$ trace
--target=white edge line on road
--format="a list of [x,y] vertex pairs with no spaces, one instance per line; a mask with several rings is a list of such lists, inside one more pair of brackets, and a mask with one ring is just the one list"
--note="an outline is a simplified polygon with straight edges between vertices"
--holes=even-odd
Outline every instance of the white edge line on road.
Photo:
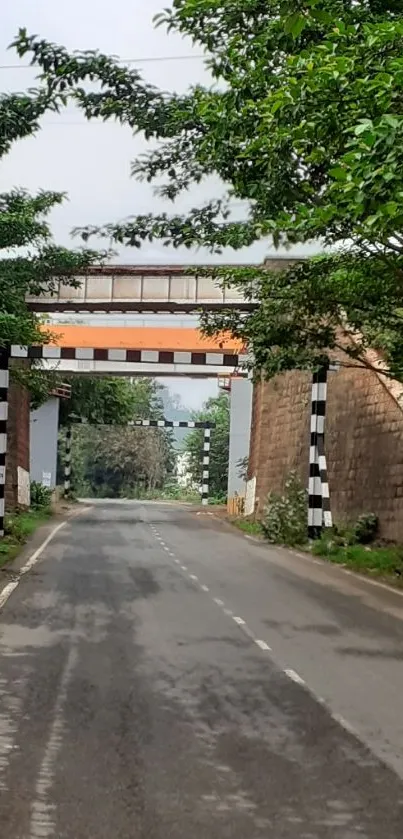
[[54,537],[68,522],[68,520],[64,520],[64,521],[55,526],[51,532],[38,548],[30,557],[18,573],[18,579],[12,582],[8,583],[0,593],[0,609],[2,609],[13,592],[18,586],[22,576],[29,572],[39,560],[43,552]]
[[204,592],[209,592],[209,587],[207,585],[203,584],[202,583],[201,587]]
[[68,520],[65,520],[57,525],[39,547],[31,556],[25,564],[20,571],[20,576],[25,574],[32,569],[32,568],[36,563],[47,546],[54,537],[62,528],[66,526]]
[[284,672],[287,676],[289,678],[296,683],[300,685],[305,685],[306,684],[304,680],[295,670],[291,669],[285,669]]
[[198,582],[198,577],[196,575],[192,574],[189,575],[191,580],[197,582]]
[[359,582],[385,590],[393,594],[403,597],[403,590],[388,584],[372,579],[363,574],[357,573],[340,565],[326,561],[327,560],[314,559],[311,555],[302,553],[294,550],[288,550],[289,553],[311,564],[319,565],[323,568],[331,569],[340,573],[351,577]]
[[213,599],[216,604],[217,605],[221,607],[224,606],[224,602],[221,599],[217,598],[213,598]]
[[187,566],[183,565],[181,565],[181,568],[183,571],[187,571]]
[[359,737],[358,733],[354,727],[341,715],[337,713],[332,713],[331,715],[334,721],[343,727],[347,732],[356,737]]
[[240,626],[244,626],[246,623],[242,618],[237,616],[233,616],[233,620]]
[[272,648],[264,641],[259,639],[255,639],[255,642],[260,649],[266,651],[272,651]]
[[19,580],[16,580],[7,584],[2,591],[0,595],[0,609],[3,607],[13,592],[17,587],[19,583]]

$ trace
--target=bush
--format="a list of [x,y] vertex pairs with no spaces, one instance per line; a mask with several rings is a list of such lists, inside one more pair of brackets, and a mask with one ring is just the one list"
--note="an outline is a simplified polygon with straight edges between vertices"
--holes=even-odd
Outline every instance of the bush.
[[289,474],[285,484],[284,494],[269,493],[262,521],[262,525],[266,536],[269,542],[292,546],[304,544],[307,540],[307,519],[308,497],[307,491],[303,487],[296,473],[294,471]]
[[379,523],[378,517],[372,513],[360,515],[353,528],[353,532],[356,543],[363,544],[368,544],[374,540],[378,533]]
[[377,516],[373,513],[361,514],[355,522],[347,523],[337,523],[330,529],[324,529],[320,541],[324,547],[326,554],[333,552],[337,553],[339,548],[343,548],[356,545],[368,545],[374,541],[378,531],[379,521]]
[[49,488],[44,486],[38,482],[34,481],[31,484],[30,488],[31,508],[38,510],[47,509],[51,507],[52,490]]

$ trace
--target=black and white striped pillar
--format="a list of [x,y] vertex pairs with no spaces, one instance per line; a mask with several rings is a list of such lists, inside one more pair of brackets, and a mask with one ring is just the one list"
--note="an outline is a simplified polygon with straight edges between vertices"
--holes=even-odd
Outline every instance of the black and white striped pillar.
[[9,353],[7,349],[1,348],[0,351],[0,538],[4,537],[5,496],[6,457],[7,455],[7,429],[8,407],[9,366]]
[[332,528],[333,524],[332,515],[330,505],[330,494],[329,487],[327,466],[324,443],[324,436],[319,434],[317,443],[319,470],[321,485],[322,504],[323,524],[326,528]]
[[208,506],[209,488],[209,474],[210,456],[211,434],[211,428],[205,428],[204,431],[203,452],[202,471],[202,506]]
[[319,538],[323,526],[332,528],[332,519],[330,507],[330,497],[324,443],[324,439],[327,393],[327,384],[328,366],[323,365],[313,374],[311,404],[310,448],[309,467],[309,476],[308,533],[310,539]]
[[64,496],[67,497],[70,495],[71,489],[71,477],[72,435],[72,427],[70,424],[66,429],[65,452],[64,477]]

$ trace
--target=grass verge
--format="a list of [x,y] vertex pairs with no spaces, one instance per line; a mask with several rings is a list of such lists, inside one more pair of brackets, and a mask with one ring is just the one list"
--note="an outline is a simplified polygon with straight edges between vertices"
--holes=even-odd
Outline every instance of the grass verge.
[[13,560],[18,554],[22,547],[39,526],[45,523],[52,516],[52,511],[50,507],[35,510],[23,511],[10,516],[6,516],[5,523],[6,536],[0,542],[0,567]]
[[[300,550],[310,552],[314,555],[331,562],[347,568],[358,573],[386,582],[394,586],[403,588],[403,546],[390,546],[354,544],[350,545],[341,544],[333,533],[324,535],[316,541],[299,546]],[[265,540],[266,538],[264,529],[260,523],[244,519],[228,518],[230,523],[246,534]]]
[[324,535],[312,544],[311,549],[312,554],[346,567],[359,573],[383,579],[395,585],[403,587],[403,546],[367,546],[359,544],[349,545],[340,545],[329,535]]
[[246,519],[236,519],[230,518],[229,520],[231,524],[238,528],[240,530],[248,535],[254,536],[262,539],[265,537],[264,530],[260,522],[256,521],[250,521]]

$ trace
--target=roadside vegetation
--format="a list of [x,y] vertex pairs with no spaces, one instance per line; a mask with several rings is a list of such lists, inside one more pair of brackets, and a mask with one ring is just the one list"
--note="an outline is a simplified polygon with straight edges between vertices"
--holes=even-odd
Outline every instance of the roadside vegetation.
[[53,513],[51,501],[51,491],[37,483],[33,482],[31,485],[31,506],[29,510],[22,510],[5,516],[5,536],[0,542],[0,567],[14,559],[28,539],[35,531],[51,517]]
[[323,531],[320,538],[312,542],[307,541],[307,494],[295,472],[291,472],[287,479],[283,493],[270,493],[261,520],[254,520],[242,518],[230,518],[231,523],[248,535],[252,535],[269,543],[311,552],[315,556],[366,575],[382,579],[394,585],[403,586],[403,546],[382,544],[378,536],[378,518],[372,513],[361,515],[354,522],[338,523],[331,529]]
[[243,519],[235,518],[236,519],[231,519],[231,523],[235,525],[236,527],[247,535],[262,539],[266,539],[264,529],[262,525],[259,521],[255,521],[247,519]]
[[[59,456],[59,484],[63,481],[65,430],[71,424],[73,428],[72,445],[72,493],[74,497],[117,498],[184,501],[190,503],[200,503],[200,488],[203,482],[204,429],[191,429],[179,445],[172,428],[136,427],[129,424],[142,419],[160,420],[172,418],[165,413],[163,388],[153,379],[142,378],[126,380],[121,378],[76,377],[69,378],[71,385],[71,399],[62,402]],[[209,492],[209,504],[226,504],[229,445],[229,401],[227,393],[208,399],[201,410],[192,414],[192,421],[208,421],[216,424],[210,439]],[[180,481],[177,469],[178,458],[185,454],[188,473],[184,481]]]
[[[91,48],[76,54],[20,29],[13,45],[19,56],[36,66],[52,107],[78,106],[89,120],[115,120],[154,141],[152,147],[131,165],[137,179],[153,183],[159,195],[172,201],[214,174],[225,185],[219,198],[196,205],[185,215],[177,211],[143,214],[110,222],[101,227],[90,223],[80,231],[85,241],[102,235],[104,241],[141,247],[142,242],[159,240],[172,247],[205,247],[217,254],[227,247],[237,250],[256,242],[285,247],[313,242],[328,246],[326,254],[286,266],[283,272],[271,273],[268,266],[207,268],[223,284],[237,287],[248,300],[258,296],[262,306],[246,315],[233,310],[207,314],[203,320],[207,332],[228,331],[249,345],[257,368],[270,377],[286,370],[316,367],[341,342],[353,365],[368,367],[367,347],[380,348],[392,375],[403,380],[402,307],[403,234],[402,99],[403,12],[398,0],[311,0],[303,4],[277,0],[219,3],[215,0],[176,0],[157,17],[156,24],[190,40],[203,52],[214,82],[191,87],[181,96],[149,86],[136,68],[129,68]],[[234,201],[244,209],[234,213]]]

